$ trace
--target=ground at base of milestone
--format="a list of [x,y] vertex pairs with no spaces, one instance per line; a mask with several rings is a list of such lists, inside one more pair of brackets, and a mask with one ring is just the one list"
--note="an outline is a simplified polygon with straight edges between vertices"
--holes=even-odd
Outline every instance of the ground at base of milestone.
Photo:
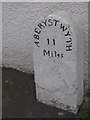
[[74,114],[70,112],[55,108],[44,104],[37,101],[36,97],[35,84],[34,80],[34,76],[33,74],[29,74],[18,71],[13,69],[7,68],[2,68],[2,118],[79,118],[77,119],[81,118],[83,120],[87,120],[88,118],[88,116],[87,103],[84,102],[82,106],[81,106],[79,111],[77,115]]

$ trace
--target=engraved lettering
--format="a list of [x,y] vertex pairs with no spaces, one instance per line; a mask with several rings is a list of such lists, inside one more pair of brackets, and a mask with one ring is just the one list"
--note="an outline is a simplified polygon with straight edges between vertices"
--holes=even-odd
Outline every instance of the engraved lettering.
[[42,33],[40,32],[42,31],[39,31],[36,27],[34,31],[38,34]]
[[68,30],[67,29],[64,25],[63,26],[61,22],[60,30],[61,29],[64,31]]
[[47,39],[47,43],[49,46],[49,39]]
[[53,21],[55,21],[55,25],[56,27],[57,23],[59,23],[59,21],[54,19]]
[[73,39],[69,38],[70,40],[65,42],[67,43],[66,47],[66,51],[72,51],[72,40]]
[[47,24],[47,20],[41,22],[44,23],[45,26],[47,26],[46,22]]
[[39,35],[34,34],[34,38],[39,40]]
[[55,39],[53,39],[53,45],[55,45]]
[[52,19],[48,19],[48,26],[52,26],[53,24]]
[[46,55],[50,56],[50,51],[48,50],[49,51],[43,50],[43,55],[45,56]]
[[39,22],[38,27],[41,29],[46,27],[40,23]]
[[39,47],[40,47],[39,44],[39,42],[33,42]]
[[65,36],[71,36],[70,32],[68,31],[66,35],[65,33]]

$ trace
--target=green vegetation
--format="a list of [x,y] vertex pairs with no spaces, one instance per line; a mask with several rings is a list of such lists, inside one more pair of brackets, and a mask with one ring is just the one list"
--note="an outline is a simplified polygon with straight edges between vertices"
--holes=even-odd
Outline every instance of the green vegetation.
[[89,115],[88,115],[90,112],[90,108],[88,107],[89,106],[84,103],[82,105],[83,106],[81,106],[79,111],[77,115],[78,120],[88,120],[89,119]]
[[79,115],[77,115],[79,120],[88,120],[88,110],[82,110],[77,114]]

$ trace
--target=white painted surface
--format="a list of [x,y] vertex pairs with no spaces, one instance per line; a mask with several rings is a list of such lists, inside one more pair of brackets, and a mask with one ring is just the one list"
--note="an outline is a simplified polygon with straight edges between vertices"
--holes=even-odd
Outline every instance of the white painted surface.
[[0,0],[3,2],[89,2],[89,0]]
[[36,24],[34,32],[33,45],[34,66],[35,73],[36,91],[38,100],[44,103],[49,104],[56,107],[65,109],[71,111],[75,113],[77,112],[79,106],[83,100],[83,71],[84,67],[83,54],[83,40],[81,36],[81,31],[79,31],[79,26],[77,22],[76,18],[71,17],[69,13],[63,12],[59,12],[44,18],[44,19],[39,20]]
[[14,68],[27,72],[33,72],[33,67],[32,48],[32,39],[31,39],[33,28],[34,25],[37,20],[56,11],[60,11],[62,10],[70,12],[76,19],[77,17],[78,24],[81,25],[82,37],[85,43],[84,45],[85,47],[84,57],[85,61],[85,65],[84,74],[85,74],[84,78],[86,81],[87,77],[87,57],[88,59],[87,55],[88,35],[87,37],[88,29],[88,3],[78,3],[80,2],[73,3],[67,2],[69,3],[63,3],[65,2],[59,3],[24,3],[16,3],[12,2],[14,3],[3,3],[2,8],[2,29],[3,53],[3,66]]

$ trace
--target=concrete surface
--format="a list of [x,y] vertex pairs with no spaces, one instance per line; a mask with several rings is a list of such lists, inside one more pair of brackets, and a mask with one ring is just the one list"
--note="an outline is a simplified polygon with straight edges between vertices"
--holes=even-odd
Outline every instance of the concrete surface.
[[2,101],[3,99],[2,106],[2,112],[3,118],[72,118],[72,119],[76,117],[75,115],[69,112],[59,109],[57,109],[53,107],[48,106],[44,104],[39,103],[36,99],[35,90],[34,75],[32,74],[28,74],[17,71],[16,70],[3,68],[2,71],[2,85],[3,89],[2,94],[3,92]]

